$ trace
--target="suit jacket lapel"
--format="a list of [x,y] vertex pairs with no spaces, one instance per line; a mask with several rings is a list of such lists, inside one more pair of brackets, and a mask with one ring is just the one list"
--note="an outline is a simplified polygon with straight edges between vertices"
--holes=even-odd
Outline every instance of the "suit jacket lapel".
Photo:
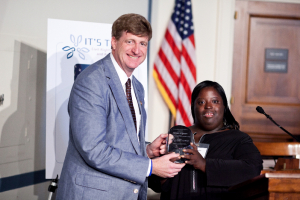
[[117,105],[123,117],[124,122],[126,127],[126,130],[128,134],[132,144],[137,154],[141,155],[141,153],[139,143],[137,137],[136,130],[133,122],[132,117],[123,88],[122,87],[120,80],[111,60],[109,55],[108,54],[103,60],[105,68],[105,72],[107,79],[108,84],[115,99]]
[[146,156],[145,147],[145,134],[144,129],[146,121],[145,120],[147,119],[144,119],[145,114],[144,105],[141,105],[144,103],[143,99],[144,97],[142,93],[141,88],[137,87],[137,79],[133,76],[132,80],[135,94],[136,94],[137,102],[138,102],[139,110],[141,115],[140,128],[139,136],[140,144],[140,148],[143,155]]

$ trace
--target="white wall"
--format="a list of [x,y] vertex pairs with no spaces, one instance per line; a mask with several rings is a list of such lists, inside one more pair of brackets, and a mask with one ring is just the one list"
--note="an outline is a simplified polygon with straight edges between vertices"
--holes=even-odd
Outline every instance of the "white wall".
[[[44,73],[46,62],[45,58],[47,46],[47,18],[70,20],[105,23],[112,23],[119,16],[126,13],[138,13],[148,18],[148,0],[128,0],[124,1],[118,0],[90,0],[86,1],[78,0],[49,1],[33,0],[19,1],[21,0],[0,0],[0,95],[4,94],[5,98],[4,103],[0,108],[0,178],[8,177],[34,171],[45,169],[45,97],[43,92],[45,88],[44,82],[46,77]],[[48,195],[47,189],[50,182],[46,182],[0,193],[0,199],[47,199]]]

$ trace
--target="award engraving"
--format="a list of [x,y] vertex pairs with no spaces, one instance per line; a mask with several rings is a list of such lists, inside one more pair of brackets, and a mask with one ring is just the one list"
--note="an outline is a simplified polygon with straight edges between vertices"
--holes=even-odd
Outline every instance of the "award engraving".
[[[167,142],[167,152],[173,152],[181,154],[179,155],[184,155],[183,149],[192,149],[191,145],[190,144],[191,142],[194,143],[194,137],[190,129],[184,126],[179,125],[171,128],[168,133]],[[184,163],[185,161],[186,160],[182,158],[180,159],[175,161],[175,163]]]

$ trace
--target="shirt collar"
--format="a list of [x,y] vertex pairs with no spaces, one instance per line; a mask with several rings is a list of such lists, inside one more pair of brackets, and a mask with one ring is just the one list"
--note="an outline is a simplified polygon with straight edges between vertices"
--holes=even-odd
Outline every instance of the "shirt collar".
[[115,68],[117,72],[119,78],[121,82],[122,86],[124,86],[128,79],[129,78],[131,79],[131,83],[132,81],[132,75],[129,77],[127,77],[126,73],[123,70],[116,61],[113,55],[111,54],[113,53],[110,53],[110,57]]

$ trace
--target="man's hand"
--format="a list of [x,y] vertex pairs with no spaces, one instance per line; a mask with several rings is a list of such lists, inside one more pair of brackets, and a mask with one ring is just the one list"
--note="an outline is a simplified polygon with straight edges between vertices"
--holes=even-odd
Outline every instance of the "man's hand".
[[156,138],[153,142],[148,145],[147,144],[146,150],[147,154],[150,159],[161,156],[162,155],[166,153],[166,139],[168,135],[169,134],[162,134]]
[[169,160],[172,159],[180,159],[179,154],[177,154],[173,152],[173,153],[168,154],[158,158],[152,159],[153,166],[152,167],[152,173],[163,178],[171,178],[178,174],[185,165],[185,163],[179,164],[174,163]]
[[198,169],[204,172],[205,172],[206,166],[206,161],[198,151],[196,145],[192,143],[191,142],[191,147],[192,145],[193,149],[184,149],[183,152],[189,154],[185,154],[182,156],[180,157],[187,159],[185,162],[187,164],[193,165],[195,169]]

